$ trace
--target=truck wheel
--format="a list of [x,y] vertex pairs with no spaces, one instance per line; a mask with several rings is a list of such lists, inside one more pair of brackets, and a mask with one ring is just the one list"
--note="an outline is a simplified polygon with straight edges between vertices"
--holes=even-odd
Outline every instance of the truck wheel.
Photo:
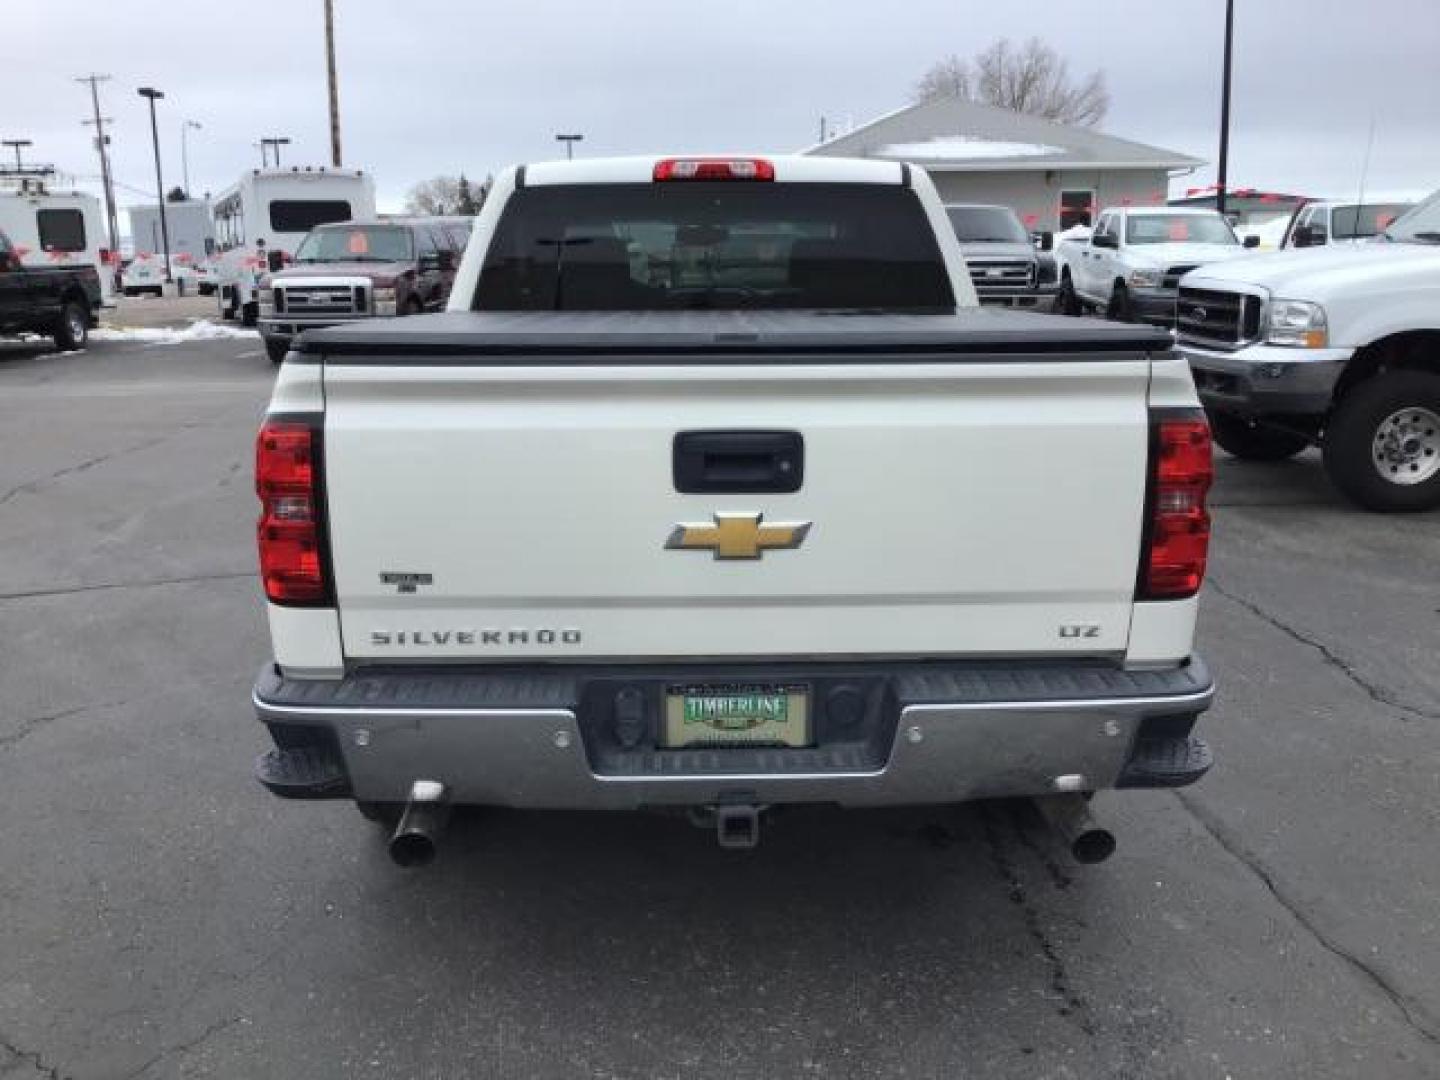
[[1342,398],[1330,422],[1323,445],[1324,463],[1332,482],[1345,495],[1364,508],[1381,512],[1429,510],[1440,506],[1440,375],[1413,370],[1394,370],[1362,383]]
[[53,333],[55,344],[60,351],[73,351],[85,348],[88,340],[89,318],[86,308],[77,302],[69,301],[64,306]]
[[1109,319],[1122,322],[1132,322],[1132,304],[1126,287],[1123,283],[1117,282],[1114,287],[1107,309],[1106,314]]
[[289,350],[290,341],[282,339],[267,338],[264,342],[267,355],[273,364],[282,364]]
[[257,324],[258,318],[258,303],[252,302],[243,305],[241,309],[241,322],[244,327],[253,327]]
[[1067,270],[1062,279],[1057,301],[1060,313],[1069,316],[1079,316],[1083,314],[1083,308],[1073,286],[1073,281]]
[[1215,412],[1208,415],[1215,442],[1230,455],[1243,460],[1258,461],[1278,461],[1290,458],[1305,449],[1311,441],[1303,435],[1260,424],[1232,414]]

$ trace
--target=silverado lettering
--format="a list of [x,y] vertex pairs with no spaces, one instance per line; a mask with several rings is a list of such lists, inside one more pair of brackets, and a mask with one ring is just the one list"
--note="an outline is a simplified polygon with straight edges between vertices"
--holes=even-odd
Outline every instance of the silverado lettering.
[[545,629],[532,631],[516,629],[507,631],[493,630],[382,631],[373,629],[370,633],[371,645],[378,647],[407,646],[413,647],[455,645],[459,646],[517,644],[526,644],[532,641],[538,645],[577,645],[582,643],[582,632],[577,629]]

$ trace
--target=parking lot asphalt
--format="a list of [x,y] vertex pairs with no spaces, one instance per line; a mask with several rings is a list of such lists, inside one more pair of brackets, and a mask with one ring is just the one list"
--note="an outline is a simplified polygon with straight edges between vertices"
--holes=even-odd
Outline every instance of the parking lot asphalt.
[[0,344],[0,1064],[8,1078],[329,1077],[1402,1077],[1440,1077],[1440,513],[1382,518],[1349,508],[1327,487],[1314,454],[1274,467],[1220,460],[1212,575],[1203,596],[1201,647],[1221,681],[1219,704],[1204,722],[1220,764],[1188,791],[1100,795],[1095,810],[1119,835],[1119,853],[1102,867],[1075,868],[1025,818],[996,805],[882,812],[793,811],[775,820],[755,853],[723,851],[680,819],[635,815],[482,813],[455,822],[434,868],[409,874],[390,864],[377,832],[346,803],[284,804],[253,783],[250,763],[267,743],[247,704],[252,677],[269,653],[254,575],[251,440],[274,374],[256,338],[160,345],[107,341],[77,355]]

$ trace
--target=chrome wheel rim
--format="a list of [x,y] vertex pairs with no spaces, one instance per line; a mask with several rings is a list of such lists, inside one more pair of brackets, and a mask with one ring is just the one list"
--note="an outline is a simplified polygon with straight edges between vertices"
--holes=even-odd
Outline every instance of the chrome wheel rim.
[[1377,428],[1372,445],[1372,463],[1379,474],[1388,482],[1408,486],[1424,483],[1440,472],[1440,414],[1425,407],[1409,407],[1395,411],[1383,420]]
[[72,312],[69,318],[69,330],[71,338],[77,341],[83,340],[87,329],[84,318],[77,313]]

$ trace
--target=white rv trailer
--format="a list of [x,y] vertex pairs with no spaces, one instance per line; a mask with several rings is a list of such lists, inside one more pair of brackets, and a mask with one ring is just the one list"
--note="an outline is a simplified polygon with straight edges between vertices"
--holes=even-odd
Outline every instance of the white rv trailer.
[[215,253],[215,234],[210,205],[206,200],[189,199],[165,203],[165,228],[163,232],[158,205],[152,203],[127,207],[133,253],[122,277],[122,286],[126,295],[149,291],[159,294],[165,276],[164,253],[165,234],[168,233],[172,277],[184,292],[192,292],[198,287],[200,264]]
[[242,317],[249,324],[258,314],[258,283],[268,269],[268,259],[287,259],[314,226],[333,222],[374,218],[376,211],[373,179],[361,170],[293,166],[251,170],[217,196],[214,203],[220,314],[226,318]]
[[100,199],[76,190],[61,192],[48,190],[41,179],[29,178],[0,188],[0,227],[9,237],[24,266],[40,267],[94,265],[101,281],[103,304],[113,306],[117,261],[110,251]]

